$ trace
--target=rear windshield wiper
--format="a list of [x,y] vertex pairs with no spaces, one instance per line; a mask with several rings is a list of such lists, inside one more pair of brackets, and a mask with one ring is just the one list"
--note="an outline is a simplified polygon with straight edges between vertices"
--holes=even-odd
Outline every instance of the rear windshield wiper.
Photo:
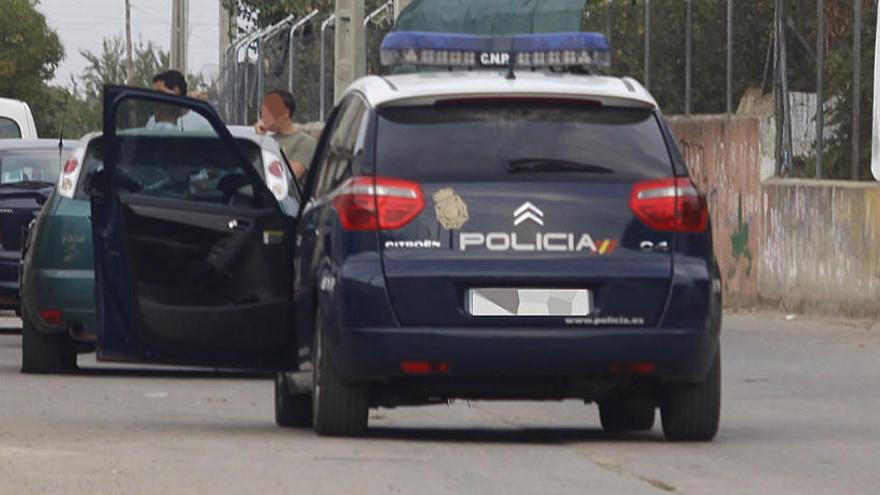
[[50,182],[34,180],[29,180],[25,181],[21,181],[4,183],[0,184],[0,188],[11,187],[16,187],[31,188],[38,187],[42,188],[55,186],[55,182]]
[[536,158],[522,158],[508,161],[508,172],[512,173],[531,172],[570,172],[604,174],[614,174],[613,170],[606,167],[585,163],[567,160],[558,159]]

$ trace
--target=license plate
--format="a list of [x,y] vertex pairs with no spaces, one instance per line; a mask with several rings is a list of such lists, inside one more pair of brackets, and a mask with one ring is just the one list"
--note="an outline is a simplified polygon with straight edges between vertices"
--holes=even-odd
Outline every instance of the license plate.
[[468,313],[472,316],[555,316],[563,317],[584,316],[590,315],[592,302],[590,291],[585,289],[484,288],[477,288],[468,290],[466,301]]

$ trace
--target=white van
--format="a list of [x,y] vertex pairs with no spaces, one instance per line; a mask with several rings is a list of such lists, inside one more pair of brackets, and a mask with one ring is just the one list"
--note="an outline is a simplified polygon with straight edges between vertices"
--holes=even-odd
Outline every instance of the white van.
[[30,139],[34,139],[38,137],[34,120],[30,109],[28,105],[22,101],[4,98],[0,98],[0,139],[19,138]]

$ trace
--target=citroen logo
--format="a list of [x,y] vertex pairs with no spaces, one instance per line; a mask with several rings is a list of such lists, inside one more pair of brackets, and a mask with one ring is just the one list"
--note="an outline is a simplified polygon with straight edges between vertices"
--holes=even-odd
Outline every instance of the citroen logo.
[[530,202],[524,202],[514,213],[514,226],[517,226],[528,220],[530,220],[539,225],[543,226],[544,224],[543,218],[544,214],[543,212]]

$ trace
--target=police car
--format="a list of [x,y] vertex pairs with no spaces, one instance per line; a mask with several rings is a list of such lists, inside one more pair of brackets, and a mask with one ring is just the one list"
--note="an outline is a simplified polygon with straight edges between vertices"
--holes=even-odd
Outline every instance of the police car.
[[[280,426],[312,426],[321,435],[360,435],[368,429],[368,408],[443,403],[456,399],[575,399],[597,403],[605,431],[651,430],[659,407],[665,436],[671,440],[711,440],[719,424],[721,293],[705,199],[691,180],[674,139],[651,95],[635,80],[594,75],[609,53],[604,36],[588,33],[516,36],[504,39],[462,35],[392,33],[383,44],[382,59],[394,75],[366,77],[351,85],[327,121],[304,192],[305,204],[296,220],[286,217],[252,169],[234,164],[244,158],[209,105],[133,88],[107,87],[105,102],[105,178],[95,181],[92,196],[99,324],[98,358],[111,360],[275,370],[276,423]],[[183,104],[211,121],[218,135],[198,142],[206,154],[239,171],[232,202],[156,196],[131,185],[132,170],[149,164],[150,151],[169,144],[160,137],[141,142],[116,130],[132,102]]]

